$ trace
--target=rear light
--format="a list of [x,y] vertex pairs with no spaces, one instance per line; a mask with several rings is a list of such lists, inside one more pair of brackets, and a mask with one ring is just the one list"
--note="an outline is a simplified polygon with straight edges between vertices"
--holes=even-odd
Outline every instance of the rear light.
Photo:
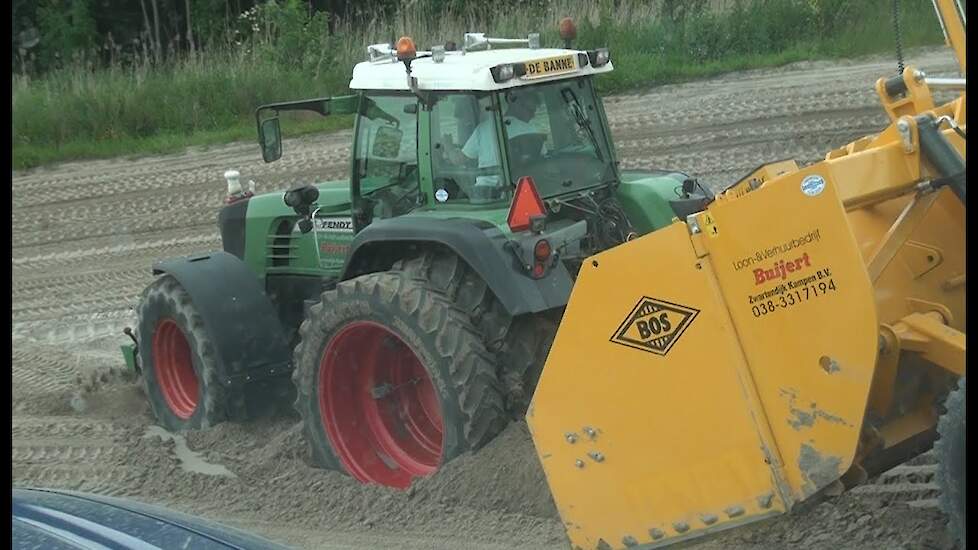
[[532,177],[524,176],[519,179],[516,188],[507,220],[508,225],[513,232],[518,232],[530,229],[532,217],[546,215],[545,207],[536,189]]
[[534,245],[534,262],[531,271],[532,277],[536,279],[542,278],[546,274],[546,270],[549,264],[552,253],[552,249],[550,243],[545,239],[541,239]]
[[550,256],[552,251],[549,243],[546,239],[542,239],[537,242],[534,249],[534,253],[535,259],[539,261],[543,261],[547,260]]

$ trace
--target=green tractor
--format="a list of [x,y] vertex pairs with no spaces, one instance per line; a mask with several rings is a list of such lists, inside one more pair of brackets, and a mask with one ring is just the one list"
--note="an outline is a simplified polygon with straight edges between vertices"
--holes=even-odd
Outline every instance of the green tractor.
[[157,279],[144,291],[126,360],[140,371],[157,420],[169,430],[197,429],[252,417],[266,405],[294,401],[316,465],[345,472],[361,482],[404,488],[464,452],[479,449],[526,410],[582,260],[700,210],[713,196],[682,172],[620,170],[603,106],[594,88],[592,77],[613,70],[607,50],[541,49],[538,34],[517,41],[467,33],[462,50],[451,43],[418,53],[410,39],[368,47],[368,60],[355,66],[348,96],[265,105],[255,111],[263,160],[275,161],[283,154],[278,114],[289,109],[356,116],[349,178],[259,195],[245,192],[230,178],[228,201],[218,216],[224,250],[162,261],[152,267]]

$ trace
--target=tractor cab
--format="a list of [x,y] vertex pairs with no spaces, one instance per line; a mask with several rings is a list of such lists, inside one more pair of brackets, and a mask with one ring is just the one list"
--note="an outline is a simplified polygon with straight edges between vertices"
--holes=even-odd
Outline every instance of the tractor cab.
[[619,176],[603,108],[590,78],[613,69],[607,49],[585,51],[540,47],[538,34],[523,40],[486,38],[482,33],[468,33],[461,50],[450,43],[419,52],[406,36],[397,46],[380,44],[368,46],[368,60],[355,66],[350,88],[358,93],[352,96],[262,106],[258,111],[258,125],[264,160],[273,162],[282,154],[277,112],[286,109],[309,109],[321,114],[352,113],[356,115],[350,192],[358,230],[377,218],[397,217],[419,209],[430,210],[468,208],[508,210],[519,179],[529,177],[542,200],[617,182]]
[[[441,220],[462,220],[479,231],[496,231],[505,246],[501,265],[538,281],[562,270],[556,267],[562,263],[573,278],[585,257],[665,226],[703,208],[713,196],[682,172],[665,170],[620,170],[605,111],[592,77],[614,70],[608,49],[581,50],[570,47],[576,31],[568,18],[561,25],[562,47],[541,47],[539,35],[531,34],[524,39],[491,38],[481,33],[466,33],[461,48],[451,42],[420,51],[409,36],[392,43],[367,46],[367,59],[353,68],[349,95],[264,105],[255,112],[263,160],[276,161],[283,155],[279,112],[302,109],[324,115],[353,114],[354,126],[349,181],[308,184],[283,193],[250,198],[248,231],[254,234],[242,258],[260,274],[280,268],[291,274],[298,268],[338,279],[387,266],[372,259],[379,246],[387,258],[404,243],[426,242],[449,226]],[[366,260],[357,255],[365,241],[371,242]],[[553,288],[569,288],[570,280],[563,276]],[[268,242],[275,244],[274,253],[259,246]],[[542,241],[541,250],[551,252],[538,258],[536,247]],[[560,302],[564,293],[555,289],[553,301]]]
[[509,204],[520,177],[531,176],[540,195],[545,198],[604,184],[617,177],[605,116],[589,76],[612,70],[607,50],[584,52],[566,49],[542,49],[535,34],[524,40],[491,39],[479,34],[467,34],[462,51],[437,47],[431,52],[414,52],[412,46],[386,50],[380,45],[370,47],[371,60],[356,66],[350,88],[361,89],[363,96],[399,120],[393,124],[389,118],[358,117],[355,161],[369,181],[371,162],[378,169],[370,144],[391,133],[391,127],[417,127],[416,135],[404,136],[401,144],[429,164],[409,182],[417,185],[420,206]]

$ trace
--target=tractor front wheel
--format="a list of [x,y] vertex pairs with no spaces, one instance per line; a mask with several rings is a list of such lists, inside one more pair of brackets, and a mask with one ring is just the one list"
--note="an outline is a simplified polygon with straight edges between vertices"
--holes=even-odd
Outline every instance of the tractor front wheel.
[[934,450],[938,462],[937,483],[940,490],[940,505],[949,518],[949,531],[961,544],[963,550],[966,538],[966,485],[965,422],[966,416],[965,377],[958,381],[958,387],[950,393],[945,402],[946,413],[941,417],[938,423],[939,438],[935,444]]
[[321,467],[342,470],[359,481],[406,489],[415,478],[432,474],[444,463],[469,450],[477,450],[506,426],[503,400],[493,361],[465,314],[440,293],[430,288],[424,279],[413,278],[404,273],[372,273],[339,284],[336,289],[325,292],[300,327],[300,342],[296,348],[294,380],[297,391],[296,407],[303,420],[304,432],[315,462]]
[[144,292],[138,311],[139,357],[143,381],[152,411],[160,424],[170,431],[207,428],[225,420],[227,406],[224,389],[218,380],[214,350],[201,319],[189,295],[172,276],[164,275],[152,283]]

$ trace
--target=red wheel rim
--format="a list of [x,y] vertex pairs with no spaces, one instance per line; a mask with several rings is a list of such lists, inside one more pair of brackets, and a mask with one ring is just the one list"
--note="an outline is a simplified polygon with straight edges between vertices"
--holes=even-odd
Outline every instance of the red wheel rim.
[[367,320],[346,325],[332,338],[324,351],[320,365],[318,390],[320,411],[327,434],[340,460],[354,478],[364,483],[374,483],[397,488],[408,488],[413,478],[432,474],[440,464],[443,444],[443,421],[436,390],[427,372],[415,352],[397,335],[382,325]]
[[167,318],[160,320],[153,335],[152,347],[153,353],[153,361],[156,378],[166,404],[174,415],[183,420],[189,419],[194,413],[197,407],[199,398],[199,384],[193,365],[190,347],[181,329],[174,320]]

